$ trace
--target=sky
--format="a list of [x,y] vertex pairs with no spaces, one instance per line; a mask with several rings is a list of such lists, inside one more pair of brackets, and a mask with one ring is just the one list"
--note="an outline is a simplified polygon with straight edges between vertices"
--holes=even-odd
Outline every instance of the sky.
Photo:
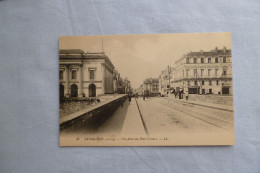
[[175,61],[191,51],[196,52],[201,50],[206,51],[210,51],[216,48],[223,49],[224,45],[227,49],[231,49],[231,33],[187,33],[185,34],[150,34],[128,35],[111,35],[89,36],[64,36],[59,38],[59,49],[81,49],[85,52],[104,52],[110,59],[120,74],[123,78],[127,77],[130,81],[133,88],[138,88],[143,83],[144,79],[151,77],[158,78],[162,70],[166,69],[168,65],[174,66]]

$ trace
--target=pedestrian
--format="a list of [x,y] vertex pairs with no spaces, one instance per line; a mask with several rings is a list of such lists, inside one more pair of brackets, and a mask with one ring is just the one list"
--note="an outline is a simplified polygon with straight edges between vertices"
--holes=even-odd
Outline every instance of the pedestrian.
[[143,99],[145,102],[145,94],[143,94]]
[[131,99],[131,94],[129,92],[128,96],[128,100],[130,105]]
[[186,97],[186,101],[188,101],[189,94],[187,90],[185,95]]

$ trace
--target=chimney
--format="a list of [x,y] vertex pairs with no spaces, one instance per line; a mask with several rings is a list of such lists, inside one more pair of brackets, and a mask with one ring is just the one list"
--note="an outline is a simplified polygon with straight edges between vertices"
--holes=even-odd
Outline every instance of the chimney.
[[215,53],[219,52],[218,51],[218,47],[215,48]]
[[223,52],[226,53],[226,47],[224,45],[223,50]]

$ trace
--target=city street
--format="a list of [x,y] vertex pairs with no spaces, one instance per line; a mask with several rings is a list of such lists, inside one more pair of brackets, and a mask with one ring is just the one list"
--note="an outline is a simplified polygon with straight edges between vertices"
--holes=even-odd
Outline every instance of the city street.
[[181,132],[183,133],[204,132],[214,132],[229,131],[233,129],[233,112],[227,111],[195,105],[190,104],[185,102],[181,102],[177,99],[163,98],[153,98],[144,100],[140,98],[136,100],[138,104],[149,134],[155,135],[158,134],[172,134]]
[[122,134],[133,135],[158,135],[162,134],[167,135],[172,135],[184,133],[188,134],[195,133],[208,133],[212,132],[214,133],[218,132],[223,133],[228,132],[233,130],[233,111],[222,110],[215,108],[208,107],[191,104],[191,102],[167,97],[152,97],[144,100],[140,96],[138,99],[132,98],[130,105],[128,101],[126,101],[124,103],[105,123],[96,130],[85,128],[78,129],[76,134],[88,134],[99,135],[103,134],[112,135],[118,135]]

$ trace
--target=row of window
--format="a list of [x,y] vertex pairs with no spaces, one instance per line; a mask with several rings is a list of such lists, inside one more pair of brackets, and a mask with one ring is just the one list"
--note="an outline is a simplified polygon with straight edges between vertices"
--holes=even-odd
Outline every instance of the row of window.
[[[196,79],[194,82],[195,87],[196,86],[198,86],[198,82]],[[205,85],[205,81],[203,79],[201,82],[201,85]],[[212,80],[209,80],[209,85],[212,85]],[[216,80],[216,85],[219,85],[219,80]],[[190,86],[190,81],[188,81],[188,86]]]
[[[198,74],[197,69],[194,69],[193,71],[194,77],[198,77]],[[205,75],[204,72],[206,70],[202,69],[201,70],[201,77],[203,77]],[[190,69],[186,69],[186,77],[189,77],[189,73]],[[208,69],[208,77],[212,76],[211,75],[211,73],[212,69]],[[227,75],[227,70],[225,69],[223,69],[223,71],[222,75]],[[218,69],[215,69],[215,76],[219,75],[218,74]],[[185,76],[184,73],[184,69],[183,72],[183,78]]]
[[[77,79],[77,71],[76,70],[72,70],[71,73],[71,79],[73,80]],[[95,70],[89,70],[89,74],[90,80],[94,80],[95,74]],[[62,80],[63,80],[63,75],[64,75],[62,70],[60,70],[59,73],[59,79]]]
[[[212,61],[212,59],[215,59],[215,63],[218,63],[219,61],[219,60],[216,56],[216,58],[207,58],[208,61],[206,62],[211,63]],[[189,64],[190,63],[190,59],[192,58],[186,58],[186,63]],[[226,63],[227,61],[226,57],[223,57],[223,63]],[[193,58],[193,63],[197,63],[197,59],[199,58]],[[200,62],[203,63],[204,63],[204,58],[200,58]]]

